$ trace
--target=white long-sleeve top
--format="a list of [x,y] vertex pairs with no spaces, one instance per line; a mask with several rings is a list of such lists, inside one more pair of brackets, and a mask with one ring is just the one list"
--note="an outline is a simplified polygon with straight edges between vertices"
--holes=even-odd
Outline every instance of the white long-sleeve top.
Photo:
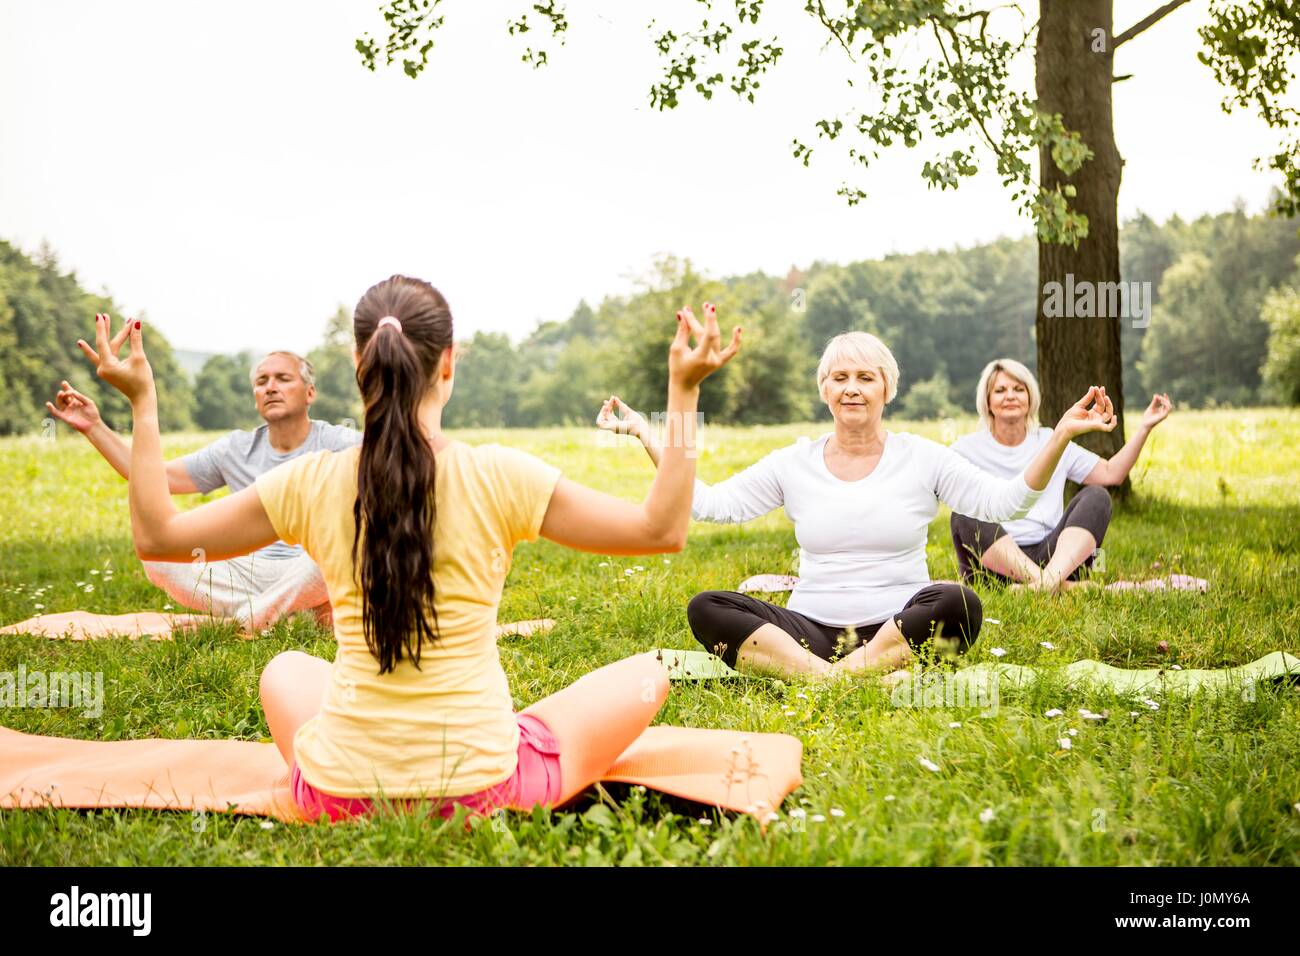
[[1022,473],[1009,479],[991,476],[941,444],[912,434],[888,432],[877,468],[859,481],[845,481],[832,475],[823,456],[829,433],[815,440],[804,438],[767,456],[730,478],[711,486],[696,480],[691,513],[696,520],[724,523],[742,523],[784,506],[800,547],[800,578],[787,607],[819,623],[842,627],[880,623],[901,609],[910,597],[930,582],[925,553],[928,527],[942,501],[956,512],[994,523],[1026,515],[1041,494],[1030,489]]

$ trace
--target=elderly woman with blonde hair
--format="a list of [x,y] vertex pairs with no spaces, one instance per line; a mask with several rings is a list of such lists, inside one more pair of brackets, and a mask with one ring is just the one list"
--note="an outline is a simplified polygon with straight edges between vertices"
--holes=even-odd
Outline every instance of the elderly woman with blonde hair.
[[[1113,408],[1096,386],[1065,414],[1039,454],[1020,472],[1008,478],[993,478],[937,442],[885,428],[882,415],[897,391],[900,370],[890,350],[872,334],[849,331],[829,341],[816,371],[819,394],[834,418],[833,430],[815,439],[801,438],[714,486],[695,482],[692,511],[695,520],[742,523],[784,506],[800,546],[800,580],[785,607],[732,591],[704,591],[689,601],[688,622],[699,643],[733,666],[815,676],[900,667],[933,638],[964,651],[976,640],[983,618],[979,597],[963,584],[930,581],[926,560],[927,530],[941,503],[990,523],[1026,514],[1047,484],[1063,451],[1077,434],[1114,428]],[[597,423],[602,428],[638,436],[657,465],[659,452],[644,419],[613,396],[603,404]]]
[[[1071,588],[1093,561],[1106,532],[1111,514],[1111,500],[1104,486],[1121,484],[1135,463],[1151,430],[1168,416],[1172,406],[1167,395],[1154,394],[1135,435],[1109,460],[1070,442],[1043,493],[1026,515],[998,523],[954,511],[950,524],[963,580],[970,581],[980,572],[1036,590],[1055,592]],[[991,361],[982,372],[975,394],[981,429],[954,442],[951,449],[990,474],[1005,478],[1018,473],[1054,439],[1053,430],[1037,425],[1041,391],[1033,374],[1021,362],[1004,358]],[[1064,486],[1067,479],[1085,486],[1063,507]]]

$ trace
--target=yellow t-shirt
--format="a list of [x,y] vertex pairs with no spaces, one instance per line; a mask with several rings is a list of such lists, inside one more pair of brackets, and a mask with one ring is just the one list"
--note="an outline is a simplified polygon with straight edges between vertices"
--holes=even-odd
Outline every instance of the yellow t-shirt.
[[301,545],[322,570],[332,606],[337,653],[320,713],[300,727],[293,742],[296,761],[306,781],[325,793],[348,797],[458,796],[478,791],[509,779],[517,765],[518,728],[495,637],[498,604],[516,542],[536,539],[561,472],[530,454],[496,445],[471,446],[455,440],[436,455],[434,557],[435,600],[439,638],[422,649],[420,670],[405,659],[383,676],[363,637],[362,603],[351,557],[359,448],[306,455],[267,472],[255,481],[261,501],[280,540]]

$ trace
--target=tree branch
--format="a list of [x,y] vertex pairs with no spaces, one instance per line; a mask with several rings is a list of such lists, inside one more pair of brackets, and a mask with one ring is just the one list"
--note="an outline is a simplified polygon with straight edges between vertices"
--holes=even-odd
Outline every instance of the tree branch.
[[1171,0],[1125,31],[1114,38],[1112,45],[1112,50],[1141,33],[1178,7],[1184,4],[1189,0]]

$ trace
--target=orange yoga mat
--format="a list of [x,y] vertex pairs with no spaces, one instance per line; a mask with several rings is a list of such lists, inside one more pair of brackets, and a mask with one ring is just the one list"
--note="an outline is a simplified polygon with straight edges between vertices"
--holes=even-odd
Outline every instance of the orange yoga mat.
[[[155,641],[172,639],[174,633],[209,622],[213,619],[203,614],[175,614],[147,611],[114,615],[93,613],[80,610],[41,615],[0,628],[0,634],[20,634],[78,641],[95,639],[124,637],[135,640],[145,637]],[[497,638],[513,635],[526,636],[545,633],[554,627],[555,622],[551,618],[498,624]]]
[[[303,820],[289,792],[287,767],[274,744],[233,740],[167,740],[96,741],[32,735],[0,727],[0,809],[123,807],[162,810],[200,810],[266,816],[290,822]],[[790,735],[662,726],[649,727],[621,756],[603,778],[608,781],[637,784],[713,807],[752,814],[762,822],[801,782],[802,742]]]

